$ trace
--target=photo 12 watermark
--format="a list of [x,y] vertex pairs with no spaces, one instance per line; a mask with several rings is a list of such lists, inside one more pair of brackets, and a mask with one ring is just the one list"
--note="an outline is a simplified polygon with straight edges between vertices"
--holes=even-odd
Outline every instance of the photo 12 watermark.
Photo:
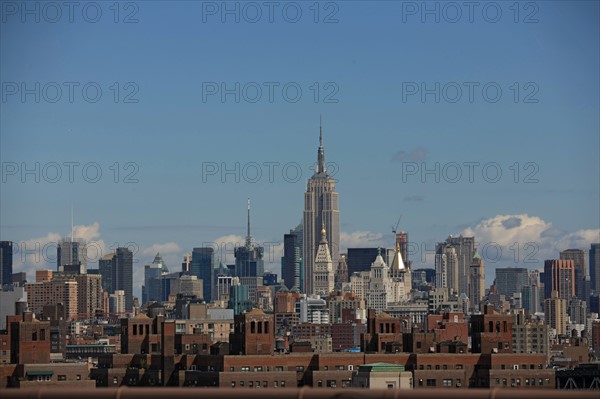
[[132,24],[140,23],[140,8],[138,2],[126,1],[1,1],[0,6],[1,20],[3,24],[18,23],[24,24],[31,23],[60,24],[60,23],[69,24],[82,23],[95,24],[105,20],[115,23]]
[[90,183],[97,183],[101,181],[111,181],[114,183],[139,183],[138,173],[140,169],[139,164],[135,162],[115,162],[111,164],[103,164],[94,161],[84,162],[73,161],[27,162],[15,162],[7,161],[1,163],[1,180],[3,184],[8,183],[48,183],[52,184],[61,183],[77,183],[81,182]]
[[113,82],[109,84],[104,84],[92,81],[83,82],[73,81],[58,82],[56,81],[46,82],[32,81],[28,82],[22,81],[3,81],[1,85],[1,99],[2,103],[73,103],[82,101],[86,103],[99,103],[101,100],[127,104],[139,103],[139,99],[138,95],[140,90],[139,85],[135,82]]
[[[316,168],[314,163],[304,168],[299,162],[287,161],[289,162],[270,161],[258,162],[254,161],[242,163],[243,162],[219,162],[210,161],[201,163],[201,173],[202,183],[214,182],[227,183],[277,183],[281,182],[292,183],[296,183],[313,174]],[[334,162],[327,162],[325,166],[329,176],[333,178],[338,174],[339,170],[338,164]]]
[[[58,249],[65,243],[62,241],[51,241],[47,242],[35,241],[21,241],[13,243],[13,256],[23,263],[56,263],[58,259]],[[78,255],[82,257],[78,260],[87,264],[97,262],[107,255],[114,252],[119,248],[125,248],[132,252],[134,259],[134,263],[138,262],[135,256],[140,252],[140,246],[135,242],[128,242],[124,243],[114,242],[107,247],[105,243],[97,241],[74,240],[78,243]]]
[[216,22],[223,23],[249,24],[266,23],[270,24],[281,23],[294,24],[306,21],[318,24],[335,24],[339,22],[339,16],[340,6],[339,2],[329,1],[202,1],[202,23]]
[[448,183],[452,184],[459,183],[497,183],[501,181],[510,181],[514,183],[521,183],[530,184],[539,183],[539,164],[535,162],[515,162],[510,165],[492,161],[484,162],[475,161],[453,162],[421,162],[405,161],[401,163],[401,179],[403,183],[413,182],[428,183]]
[[540,103],[539,95],[540,87],[536,82],[513,82],[510,84],[503,84],[491,81],[486,82],[470,81],[466,81],[460,82],[456,81],[444,82],[404,81],[401,85],[401,97],[402,103],[471,103],[489,103],[508,102],[530,104]]
[[479,23],[495,24],[505,20],[517,24],[536,24],[540,22],[540,7],[538,2],[510,1],[495,2],[491,1],[401,1],[401,23],[411,23],[436,24],[445,23],[449,24],[464,23],[472,24]]
[[225,103],[273,103],[278,102],[293,103],[297,103],[302,100],[309,101],[316,103],[332,104],[340,102],[338,96],[340,89],[339,85],[335,82],[314,82],[307,84],[292,81],[282,82],[273,81],[263,82],[219,82],[211,81],[209,82],[202,82],[202,103],[216,102]]

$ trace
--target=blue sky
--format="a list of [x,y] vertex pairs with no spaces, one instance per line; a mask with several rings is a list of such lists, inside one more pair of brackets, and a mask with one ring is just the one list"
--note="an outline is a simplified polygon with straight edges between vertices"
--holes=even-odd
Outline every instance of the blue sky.
[[[281,242],[283,234],[300,222],[306,181],[316,158],[320,114],[323,118],[325,156],[337,178],[344,246],[388,245],[392,240],[391,228],[402,214],[400,228],[409,231],[410,240],[428,248],[448,235],[469,232],[503,247],[502,265],[523,265],[522,253],[514,259],[511,243],[538,243],[538,261],[525,266],[540,267],[542,259],[557,256],[559,250],[600,241],[599,7],[596,1],[569,2],[547,1],[518,3],[518,17],[512,2],[479,2],[470,23],[466,7],[460,17],[444,2],[428,2],[426,7],[439,7],[439,23],[429,14],[422,15],[422,2],[348,1],[318,3],[318,23],[314,23],[315,2],[276,2],[272,23],[262,2],[194,2],[139,1],[119,4],[118,24],[112,2],[96,2],[86,8],[83,1],[69,20],[67,8],[54,24],[56,10],[40,6],[38,23],[33,16],[2,2],[0,148],[2,163],[0,238],[4,240],[46,243],[69,232],[71,205],[81,235],[106,245],[137,243],[139,265],[151,262],[154,250],[162,250],[171,269],[177,269],[184,253],[209,241],[234,241],[245,234],[246,197],[253,198],[253,235],[260,241]],[[20,176],[22,167],[33,168],[40,163],[40,182],[32,175]],[[15,267],[30,271],[43,265],[26,258]],[[433,260],[416,253],[414,267],[433,266]],[[233,93],[221,98],[221,84],[232,90],[239,84],[239,103]],[[64,162],[79,162],[71,183]],[[21,97],[23,85],[33,91],[39,81],[39,103],[31,93]],[[421,178],[421,168],[434,169],[439,164],[439,183],[432,173]],[[233,169],[239,163],[239,184],[234,174],[220,175],[221,168]],[[421,98],[421,86],[434,91],[438,83],[439,103],[431,93]],[[239,23],[222,9],[239,7]],[[53,184],[54,163],[60,164],[62,176]],[[488,261],[487,282],[492,282],[494,263]],[[470,162],[476,162],[472,183],[467,175]],[[269,262],[276,271],[280,249]],[[503,173],[498,182],[490,182],[498,169]],[[254,24],[255,9],[261,7],[262,16]],[[215,175],[202,174],[216,165],[219,169]],[[97,167],[103,172],[98,182],[93,182]],[[263,174],[253,182],[257,163]],[[298,9],[302,12],[298,22],[290,23]],[[99,86],[103,97],[91,103]],[[268,176],[270,162],[275,171],[271,182]],[[462,174],[453,184],[457,164]],[[298,86],[303,94],[293,102]],[[74,87],[71,103],[67,85]],[[127,15],[137,23],[123,23]],[[503,94],[493,102],[498,87]],[[275,90],[269,102],[269,85]]]

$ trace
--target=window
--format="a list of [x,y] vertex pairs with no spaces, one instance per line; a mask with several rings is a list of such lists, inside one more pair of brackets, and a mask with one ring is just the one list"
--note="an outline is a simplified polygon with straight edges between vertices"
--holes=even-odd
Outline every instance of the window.
[[239,383],[240,387],[244,387],[244,381],[240,381],[240,385]]
[[447,368],[447,365],[443,365],[442,368],[444,370],[448,369]]
[[76,375],[76,380],[81,380],[81,375],[77,374],[79,375]]
[[67,375],[59,375],[57,377],[59,382],[60,381],[65,381],[67,379],[66,376]]
[[317,383],[317,387],[322,387],[323,383],[322,384],[322,380],[318,380]]
[[327,387],[336,388],[336,380],[327,380]]
[[443,386],[446,387],[452,387],[453,383],[453,380],[451,379],[443,379]]
[[255,366],[254,369],[255,372],[262,371],[263,371],[263,370],[262,366]]
[[229,367],[229,371],[233,372],[234,370],[235,372],[235,367]]
[[250,367],[248,366],[242,366],[241,369],[242,372],[246,372],[250,371]]
[[461,364],[456,364],[455,367],[455,369],[463,369],[463,365]]
[[456,381],[456,387],[461,387],[462,385],[461,379],[459,378],[457,378]]
[[347,388],[351,387],[351,380],[342,380],[342,388]]
[[283,366],[275,366],[275,371],[283,371]]
[[431,387],[436,386],[436,379],[427,379],[426,382],[426,386],[430,386]]
[[32,332],[32,341],[37,341],[37,331],[33,331],[35,332]]
[[117,377],[113,377],[113,384],[118,384],[118,378]]
[[45,329],[41,329],[40,332],[40,339],[41,341],[45,341],[46,340],[45,333]]
[[304,370],[304,366],[296,366],[296,371],[299,372],[303,372]]
[[280,383],[281,388],[282,387],[285,387],[285,381],[282,380]]
[[278,381],[274,381],[273,383],[273,387],[276,388],[278,387]]
[[264,388],[268,388],[268,381],[263,381],[263,386]]
[[342,365],[336,365],[335,368],[336,366],[336,370],[345,370],[345,367]]
[[250,388],[254,387],[254,382],[253,381],[249,381],[249,386]]
[[418,384],[418,386],[422,387],[423,385],[423,379],[419,379]]
[[256,381],[255,384],[255,388],[260,388],[261,384],[260,386],[260,381]]
[[387,383],[387,389],[394,389],[395,387],[396,386],[392,383]]
[[234,388],[235,388],[236,384],[236,382],[234,381],[231,382],[231,387]]
[[252,321],[251,324],[251,333],[255,333],[256,329],[256,322]]

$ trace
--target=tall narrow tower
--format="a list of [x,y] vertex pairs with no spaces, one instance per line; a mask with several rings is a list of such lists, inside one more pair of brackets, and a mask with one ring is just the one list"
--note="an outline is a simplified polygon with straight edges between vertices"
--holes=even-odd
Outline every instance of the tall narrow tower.
[[337,265],[339,257],[340,230],[339,217],[339,195],[335,190],[335,180],[327,171],[324,152],[322,128],[321,123],[318,152],[317,163],[313,176],[308,180],[307,189],[304,195],[303,234],[303,249],[305,293],[310,294],[315,294],[313,274],[316,253],[320,240],[320,229],[324,226],[333,264]]

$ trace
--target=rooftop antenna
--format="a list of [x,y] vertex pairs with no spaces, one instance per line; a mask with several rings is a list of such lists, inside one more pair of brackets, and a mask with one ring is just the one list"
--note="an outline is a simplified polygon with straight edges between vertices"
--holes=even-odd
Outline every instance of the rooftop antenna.
[[75,242],[74,241],[74,232],[73,215],[73,204],[71,207],[71,243]]

